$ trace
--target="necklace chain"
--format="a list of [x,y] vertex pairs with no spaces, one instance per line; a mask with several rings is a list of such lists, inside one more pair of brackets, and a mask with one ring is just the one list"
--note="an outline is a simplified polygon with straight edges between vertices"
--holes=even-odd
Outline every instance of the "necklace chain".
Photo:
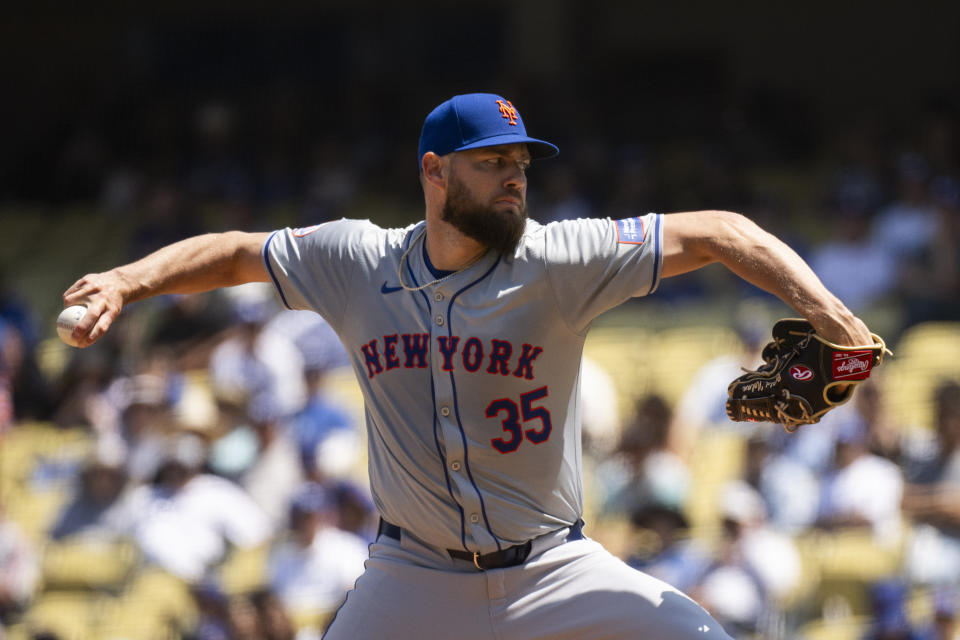
[[403,266],[413,248],[425,235],[427,229],[423,229],[417,237],[412,241],[410,245],[402,255],[398,263],[397,274],[400,286],[406,291],[415,292],[441,283],[467,270],[479,261],[486,253],[482,252],[459,269],[442,277],[415,287],[405,284],[402,273]]

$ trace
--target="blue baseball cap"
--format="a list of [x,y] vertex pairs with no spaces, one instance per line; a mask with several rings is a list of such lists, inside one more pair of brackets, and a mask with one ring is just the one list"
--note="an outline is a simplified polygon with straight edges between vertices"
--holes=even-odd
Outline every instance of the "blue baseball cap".
[[457,151],[505,144],[526,143],[532,158],[543,158],[556,156],[559,152],[558,147],[545,141],[529,137],[519,113],[509,100],[495,94],[475,93],[455,96],[436,107],[426,118],[420,137],[418,152],[418,165],[426,153],[431,151],[440,156]]

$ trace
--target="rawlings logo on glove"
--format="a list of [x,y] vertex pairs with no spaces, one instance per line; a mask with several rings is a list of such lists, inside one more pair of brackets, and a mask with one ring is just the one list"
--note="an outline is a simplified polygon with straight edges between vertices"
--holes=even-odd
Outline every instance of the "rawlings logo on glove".
[[728,387],[727,413],[732,421],[764,421],[782,424],[788,431],[794,431],[799,425],[816,423],[827,412],[849,400],[856,385],[868,378],[873,367],[880,365],[885,354],[889,353],[883,340],[875,334],[871,334],[874,345],[839,346],[818,336],[808,321],[801,319],[782,319],[775,324],[772,331],[774,340],[765,346],[762,353],[763,364],[754,371],[750,371],[734,380]]

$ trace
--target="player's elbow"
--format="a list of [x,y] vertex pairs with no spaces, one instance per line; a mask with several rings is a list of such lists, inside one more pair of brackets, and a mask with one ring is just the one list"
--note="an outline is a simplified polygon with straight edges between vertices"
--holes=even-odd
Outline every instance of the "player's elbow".
[[721,261],[727,256],[745,252],[763,243],[763,232],[756,224],[744,215],[734,212],[722,210],[699,211],[693,227],[696,231],[688,244],[689,249],[700,256],[705,263]]
[[262,233],[251,233],[231,231],[221,235],[220,239],[227,254],[227,272],[226,279],[233,285],[242,284],[250,282],[265,282],[269,280],[262,258],[261,250],[268,234]]
[[754,222],[742,214],[729,211],[709,211],[703,228],[708,231],[704,235],[704,240],[712,259],[719,260],[731,253],[742,253],[767,246],[766,233]]

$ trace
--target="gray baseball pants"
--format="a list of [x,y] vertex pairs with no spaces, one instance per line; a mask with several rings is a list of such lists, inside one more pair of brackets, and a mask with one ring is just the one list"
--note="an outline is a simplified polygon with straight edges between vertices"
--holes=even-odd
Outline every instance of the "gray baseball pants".
[[650,640],[732,640],[702,607],[666,583],[633,569],[590,539],[566,541],[567,528],[535,539],[531,555],[523,565],[479,572],[470,562],[451,558],[443,551],[426,546],[404,533],[400,542],[382,534],[372,546],[366,568],[326,632],[323,640],[537,640],[565,640],[637,639]]

